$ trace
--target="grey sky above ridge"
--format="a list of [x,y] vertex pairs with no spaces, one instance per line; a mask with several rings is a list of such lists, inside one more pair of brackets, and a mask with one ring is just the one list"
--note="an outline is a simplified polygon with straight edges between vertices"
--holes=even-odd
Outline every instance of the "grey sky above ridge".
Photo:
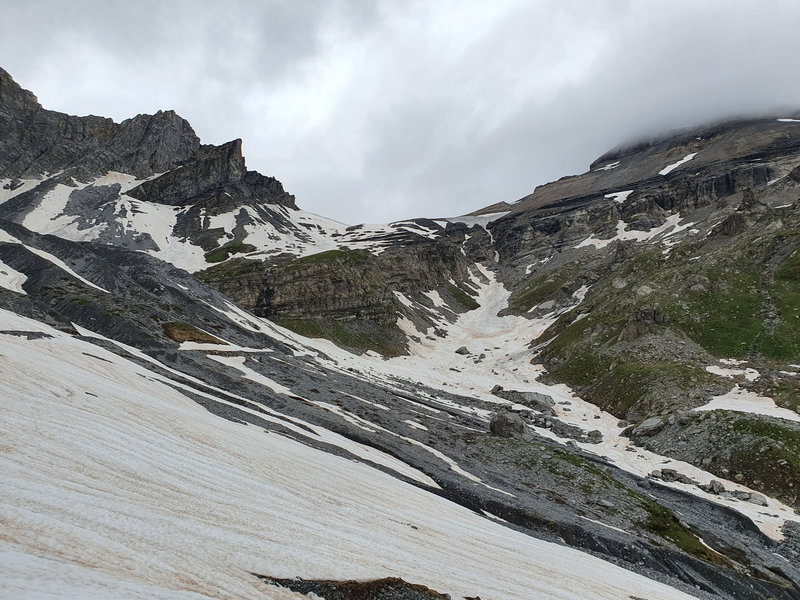
[[800,110],[799,41],[800,3],[793,0],[646,0],[350,1],[116,1],[0,0],[5,30],[0,38],[0,65],[47,108],[74,114],[96,114],[121,119],[171,108],[190,121],[204,143],[221,143],[240,136],[249,168],[280,179],[302,208],[348,223],[373,222],[464,214],[499,201],[511,202],[531,192],[536,185],[586,171],[590,162],[609,149],[634,138],[738,115]]

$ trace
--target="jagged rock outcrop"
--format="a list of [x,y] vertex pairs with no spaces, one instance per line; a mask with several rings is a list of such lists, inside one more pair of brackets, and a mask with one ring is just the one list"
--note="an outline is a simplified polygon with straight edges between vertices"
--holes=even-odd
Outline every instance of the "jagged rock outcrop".
[[176,206],[192,205],[206,209],[208,215],[220,214],[244,204],[269,203],[295,208],[294,197],[284,191],[282,185],[276,179],[264,176],[254,171],[247,171],[241,149],[241,140],[237,139],[220,146],[201,146],[191,161],[154,179],[148,180],[129,191],[128,195],[141,200]]
[[282,268],[276,266],[267,270],[262,285],[262,294],[254,310],[259,314],[279,321],[284,320],[312,318],[341,321],[366,320],[385,326],[394,324],[396,307],[394,299],[383,272],[377,261],[372,260],[369,252],[365,250],[344,251],[333,250],[296,260]]
[[170,169],[192,158],[201,145],[189,123],[172,111],[160,111],[154,115],[140,115],[117,124],[111,119],[93,116],[78,117],[43,109],[33,94],[19,86],[6,71],[0,69],[0,177],[16,178],[36,177],[42,174],[64,171],[84,181],[108,171],[120,171],[144,178]]
[[21,88],[6,71],[0,69],[0,176],[14,180],[39,177],[44,174],[62,172],[61,181],[68,183],[71,178],[85,182],[111,171],[129,174],[141,179],[157,176],[127,192],[133,198],[175,206],[197,205],[207,209],[211,215],[245,204],[270,203],[295,208],[294,197],[284,191],[278,180],[247,170],[241,151],[241,139],[219,146],[203,145],[188,122],[172,111],[160,111],[153,115],[140,115],[117,124],[111,119],[92,116],[78,117],[44,109],[32,93]]

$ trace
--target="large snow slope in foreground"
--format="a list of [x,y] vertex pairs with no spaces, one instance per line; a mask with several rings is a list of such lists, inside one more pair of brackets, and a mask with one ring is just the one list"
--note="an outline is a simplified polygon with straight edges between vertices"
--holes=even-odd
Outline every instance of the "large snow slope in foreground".
[[[368,579],[392,575],[421,583],[458,598],[478,595],[484,599],[627,599],[633,595],[651,600],[684,599],[687,595],[574,550],[533,539],[365,465],[333,456],[251,425],[241,425],[215,417],[165,382],[163,377],[98,346],[5,311],[0,313],[0,403],[4,417],[0,426],[0,524],[0,597],[9,598],[295,598],[300,596],[261,583],[252,572],[281,577]],[[43,337],[16,332],[41,332]]]

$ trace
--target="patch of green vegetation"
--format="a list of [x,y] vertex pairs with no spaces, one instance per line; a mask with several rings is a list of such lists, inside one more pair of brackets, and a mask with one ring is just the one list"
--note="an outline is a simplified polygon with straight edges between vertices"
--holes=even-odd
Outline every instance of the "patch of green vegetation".
[[685,363],[662,361],[641,361],[630,358],[604,355],[585,344],[581,344],[571,348],[565,359],[550,368],[549,373],[559,380],[581,389],[585,398],[618,417],[624,417],[629,410],[652,393],[656,393],[666,388],[686,389],[714,381],[713,376],[702,369]]
[[682,298],[684,304],[679,307],[670,307],[670,318],[697,343],[716,357],[742,357],[748,355],[754,346],[763,328],[763,303],[760,293],[759,273],[754,267],[738,269],[710,269],[704,274],[712,281],[706,290],[694,292],[690,291]]
[[723,556],[704,545],[696,535],[680,523],[678,519],[671,510],[649,499],[642,499],[641,506],[647,513],[647,519],[641,525],[648,531],[670,541],[685,552],[710,564],[730,566],[730,562]]
[[797,506],[800,501],[800,429],[796,424],[725,411],[714,411],[696,416],[698,426],[691,431],[707,436],[710,447],[726,448],[726,452],[715,458],[711,469],[721,477],[727,472],[743,475],[742,483],[769,496],[777,498],[790,505]]
[[263,262],[256,260],[248,259],[240,257],[235,257],[223,263],[212,266],[204,270],[196,272],[193,274],[196,279],[207,284],[213,285],[228,281],[239,281],[253,278],[259,281],[263,276],[266,267]]
[[254,246],[240,242],[230,242],[220,247],[205,253],[204,257],[207,263],[214,263],[226,261],[231,255],[252,252],[258,249]]
[[800,249],[796,249],[782,264],[776,273],[776,278],[785,281],[791,281],[800,283]]
[[451,296],[463,307],[468,310],[473,310],[479,307],[479,303],[474,300],[471,295],[455,285],[447,283],[447,289]]
[[342,250],[336,249],[314,254],[299,258],[293,261],[288,268],[293,271],[300,270],[310,265],[318,264],[336,260],[351,264],[363,263],[370,260],[370,253],[366,250]]
[[371,350],[388,357],[404,354],[406,350],[405,339],[399,328],[381,327],[374,325],[362,323],[345,323],[334,321],[322,321],[313,319],[285,318],[276,320],[277,324],[306,337],[327,339],[344,347],[362,352]]
[[577,267],[574,265],[568,265],[555,271],[540,276],[535,278],[518,291],[513,293],[509,300],[509,308],[516,313],[523,313],[528,311],[535,306],[545,301],[552,295],[563,287],[571,278],[575,274]]
[[771,441],[778,442],[783,449],[786,456],[781,458],[786,458],[788,462],[793,464],[800,470],[800,431],[781,426],[775,423],[755,418],[745,417],[737,417],[732,424],[732,430],[736,433],[744,433],[762,438],[766,438]]
[[800,393],[798,393],[797,382],[792,380],[779,383],[778,385],[768,390],[766,395],[772,398],[778,406],[796,411],[800,406]]
[[183,322],[168,322],[162,324],[162,329],[165,335],[177,343],[188,342],[209,343],[225,345],[225,343],[212,335],[205,332],[190,324]]
[[795,250],[783,263],[775,274],[775,280],[769,291],[780,316],[779,322],[770,330],[765,332],[759,343],[759,350],[766,356],[780,360],[790,361],[800,358],[800,250]]

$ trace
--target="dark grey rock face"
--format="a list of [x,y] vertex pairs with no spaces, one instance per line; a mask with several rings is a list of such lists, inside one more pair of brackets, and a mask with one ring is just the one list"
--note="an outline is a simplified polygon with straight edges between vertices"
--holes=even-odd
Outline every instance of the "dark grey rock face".
[[553,408],[556,402],[550,397],[536,392],[521,392],[513,390],[505,390],[498,386],[500,388],[492,390],[493,394],[510,401],[524,405],[540,413],[547,415],[555,415]]
[[108,186],[97,186],[91,185],[71,192],[68,200],[60,216],[63,215],[73,217],[78,229],[87,229],[100,225],[106,226],[98,235],[98,242],[120,245],[133,250],[145,251],[159,249],[149,233],[129,230],[124,225],[127,214],[125,208],[120,212],[116,212],[115,201],[119,198],[120,188],[119,183]]
[[241,139],[219,146],[202,145],[189,123],[172,111],[160,111],[153,115],[140,115],[117,124],[110,119],[92,116],[77,117],[43,109],[33,94],[21,88],[6,71],[0,69],[0,178],[31,178],[64,170],[64,176],[86,181],[110,171],[117,171],[143,178],[165,173],[128,192],[135,198],[171,205],[200,204],[214,214],[243,204],[272,203],[294,208],[294,197],[284,191],[278,180],[247,170],[241,151]]
[[178,168],[146,182],[128,192],[130,196],[142,200],[175,206],[194,205],[207,209],[210,214],[219,214],[246,203],[272,203],[294,208],[294,197],[285,192],[279,181],[247,170],[241,151],[241,140],[237,139],[221,146],[201,146],[191,161]]
[[306,595],[312,594],[326,600],[452,600],[448,594],[441,594],[424,586],[409,583],[399,578],[388,578],[370,581],[336,581],[292,579],[279,579],[260,575],[256,575],[261,579],[269,583]]
[[160,112],[154,115],[141,115],[117,125],[110,119],[93,116],[77,117],[43,109],[34,95],[20,87],[5,70],[0,69],[0,177],[34,177],[67,169],[82,181],[112,170],[120,171],[143,177],[168,170],[191,158],[199,149],[199,140],[190,125],[172,111]]

